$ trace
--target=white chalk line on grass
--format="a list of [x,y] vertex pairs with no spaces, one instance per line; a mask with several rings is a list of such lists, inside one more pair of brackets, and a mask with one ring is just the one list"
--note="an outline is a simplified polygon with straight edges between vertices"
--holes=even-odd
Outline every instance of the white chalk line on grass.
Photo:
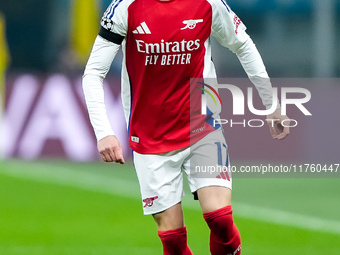
[[[66,167],[57,166],[42,164],[35,164],[35,169],[34,171],[15,168],[11,169],[0,169],[0,173],[19,178],[73,187],[85,190],[127,197],[135,199],[141,199],[137,182],[115,178],[108,176],[101,175],[95,172],[86,172],[76,171]],[[308,230],[331,233],[336,234],[340,234],[340,221],[326,219],[299,214],[281,210],[261,207],[243,203],[238,203],[234,202],[233,205],[236,217],[261,221]],[[200,210],[198,203],[193,200],[191,196],[186,196],[183,200],[183,206],[191,209]]]

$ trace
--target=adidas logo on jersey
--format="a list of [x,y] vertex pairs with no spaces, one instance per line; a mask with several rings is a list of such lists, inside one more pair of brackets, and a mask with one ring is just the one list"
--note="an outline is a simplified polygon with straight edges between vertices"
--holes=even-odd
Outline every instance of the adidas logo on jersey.
[[151,32],[149,28],[148,27],[145,22],[143,22],[139,25],[141,26],[138,26],[135,30],[134,29],[132,33],[137,34],[151,34]]

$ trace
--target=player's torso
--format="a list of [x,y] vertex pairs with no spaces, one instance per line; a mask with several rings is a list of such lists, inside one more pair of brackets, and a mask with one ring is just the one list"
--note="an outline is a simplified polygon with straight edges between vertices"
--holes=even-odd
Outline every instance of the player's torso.
[[190,67],[193,63],[197,65],[200,57],[205,53],[204,44],[211,32],[211,5],[205,0],[174,0],[170,1],[146,0],[136,0],[129,6],[128,13],[127,56],[127,61],[135,66],[143,71],[150,69],[153,71],[164,70],[170,71],[179,68],[184,68],[191,72]]
[[160,149],[162,152],[180,148],[188,145],[190,133],[190,78],[202,77],[206,59],[207,45],[211,34],[212,14],[212,8],[207,0],[176,0],[165,2],[154,0],[135,0],[128,8],[128,26],[126,40],[125,60],[131,88],[132,100],[132,107],[130,119],[130,136],[135,138],[130,140],[131,147],[135,150],[145,152],[144,148],[156,147],[164,144],[167,148]]

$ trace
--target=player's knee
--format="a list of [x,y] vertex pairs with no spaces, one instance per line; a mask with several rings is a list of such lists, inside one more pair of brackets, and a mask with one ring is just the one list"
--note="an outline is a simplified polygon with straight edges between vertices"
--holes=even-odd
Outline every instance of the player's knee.
[[158,230],[161,231],[165,231],[174,230],[180,228],[184,227],[183,220],[178,220],[174,221],[169,219],[165,217],[156,217],[154,216],[155,221],[157,225]]
[[231,189],[224,187],[213,186],[205,187],[198,190],[197,192],[200,203],[203,213],[206,213],[215,211],[219,209],[227,206],[231,204]]
[[184,227],[183,213],[182,211],[181,204],[179,203],[174,206],[162,212],[153,215],[155,221],[157,225],[159,231],[165,231],[178,229]]

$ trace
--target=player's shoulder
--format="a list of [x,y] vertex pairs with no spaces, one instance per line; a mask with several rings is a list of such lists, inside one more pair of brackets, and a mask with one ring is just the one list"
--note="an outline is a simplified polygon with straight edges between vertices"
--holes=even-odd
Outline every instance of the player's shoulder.
[[126,11],[131,4],[136,1],[139,1],[137,0],[113,0],[107,8],[103,15],[103,19],[104,18],[112,19],[117,13],[120,13]]
[[127,27],[128,11],[129,6],[134,2],[139,0],[113,0],[104,13],[101,20],[101,26],[106,30],[115,34],[117,34],[121,36],[125,36],[126,34]]
[[227,10],[229,12],[231,12],[231,9],[228,4],[226,0],[205,0],[210,3],[213,8],[221,8]]

